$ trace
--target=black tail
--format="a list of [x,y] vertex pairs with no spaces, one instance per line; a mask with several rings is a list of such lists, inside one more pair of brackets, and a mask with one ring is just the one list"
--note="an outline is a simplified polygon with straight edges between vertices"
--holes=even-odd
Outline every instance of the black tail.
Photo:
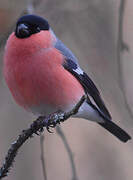
[[122,129],[113,122],[108,120],[109,121],[107,121],[103,123],[97,123],[103,127],[115,136],[120,140],[123,142],[126,142],[131,139],[130,135],[129,135]]

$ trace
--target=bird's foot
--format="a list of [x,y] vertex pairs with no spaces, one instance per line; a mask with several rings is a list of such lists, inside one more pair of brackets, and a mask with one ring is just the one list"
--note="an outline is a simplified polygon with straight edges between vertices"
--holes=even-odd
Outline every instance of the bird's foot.
[[64,118],[64,113],[62,111],[58,111],[56,112],[51,114],[47,117],[44,118],[44,120],[46,124],[46,128],[49,133],[52,133],[52,131],[50,131],[50,128],[55,128],[58,123],[59,125],[61,121],[62,123]]
[[[34,132],[34,134],[39,135],[40,136],[42,132],[44,131],[43,123],[42,123],[43,119],[47,118],[43,116],[40,116],[37,120],[33,121],[33,122],[30,127],[32,131]],[[41,125],[42,127],[40,127]],[[33,137],[33,135],[31,137]],[[40,124],[42,124],[40,125]],[[40,127],[40,128],[39,127]],[[38,130],[37,130],[38,129]]]

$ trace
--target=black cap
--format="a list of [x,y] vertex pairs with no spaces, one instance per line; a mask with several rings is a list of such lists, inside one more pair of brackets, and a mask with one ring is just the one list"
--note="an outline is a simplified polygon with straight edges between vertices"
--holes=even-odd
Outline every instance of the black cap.
[[39,16],[33,15],[26,15],[21,17],[20,17],[17,22],[15,31],[15,35],[19,38],[26,38],[32,35],[33,34],[40,32],[42,30],[49,30],[50,27],[48,21],[45,19]]

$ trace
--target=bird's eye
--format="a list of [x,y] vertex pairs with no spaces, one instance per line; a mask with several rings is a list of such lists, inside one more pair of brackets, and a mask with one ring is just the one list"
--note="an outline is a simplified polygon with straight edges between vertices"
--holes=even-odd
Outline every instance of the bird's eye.
[[18,38],[25,38],[30,36],[30,32],[29,27],[25,24],[19,24],[16,28],[16,32],[15,33]]
[[19,38],[26,38],[32,35],[33,34],[35,34],[41,31],[40,27],[35,25],[27,24],[21,23],[23,24],[18,24],[15,31],[15,35]]
[[36,32],[40,32],[41,31],[39,27],[37,27],[36,30]]

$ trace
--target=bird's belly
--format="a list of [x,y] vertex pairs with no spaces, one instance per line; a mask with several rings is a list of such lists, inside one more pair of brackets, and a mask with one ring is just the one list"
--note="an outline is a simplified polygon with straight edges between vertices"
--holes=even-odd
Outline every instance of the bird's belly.
[[[54,76],[50,78],[43,76],[43,80],[41,83],[37,83],[40,81],[36,81],[36,88],[34,85],[33,89],[32,93],[31,91],[32,99],[35,98],[37,99],[29,105],[29,107],[33,113],[38,114],[47,115],[51,113],[58,111],[56,110],[68,111],[78,102],[84,93],[84,91],[82,87],[75,77],[72,76],[69,72],[65,71],[65,72],[67,75],[60,76],[62,75],[56,75],[59,73],[56,72],[55,74],[53,71],[52,76]],[[57,69],[58,72],[61,71]]]
[[31,111],[35,114],[41,114],[45,115],[49,114],[58,110],[67,111],[71,109],[80,99],[84,93],[84,91],[81,85],[75,77],[68,72],[62,67],[60,67],[55,69],[51,69],[51,71],[42,71],[40,67],[38,71],[35,67],[35,69],[31,71],[20,73],[16,75],[14,74],[13,74],[9,76],[8,74],[7,82],[8,80],[8,85],[11,91],[14,98],[18,104],[22,106],[29,111]]
[[12,64],[8,63],[5,67],[5,77],[9,88],[14,98],[18,104],[22,106],[26,109],[31,111],[36,114],[36,113],[41,114],[48,114],[60,110],[66,111],[73,107],[80,99],[84,93],[84,90],[82,86],[79,82],[73,75],[63,68],[61,62],[57,62],[62,58],[59,54],[54,55],[54,53],[48,53],[44,53],[43,56],[41,54],[28,59],[24,58],[22,62],[21,58],[14,68],[12,68]]
[[61,77],[59,78],[54,77],[53,79],[47,79],[43,78],[44,81],[41,83],[40,84],[37,80],[35,84],[34,82],[26,92],[25,90],[25,94],[21,93],[24,101],[22,104],[23,105],[28,109],[32,111],[35,114],[47,115],[51,113],[58,111],[56,110],[68,111],[78,102],[84,93],[84,91],[82,87],[76,79],[72,77],[75,80],[73,81],[69,80],[69,76],[67,80],[63,78],[63,80]]
[[42,103],[44,104],[34,105],[29,107],[29,112],[30,110],[33,114],[38,115],[46,116],[57,111],[58,109],[55,105],[55,107],[48,104]]

